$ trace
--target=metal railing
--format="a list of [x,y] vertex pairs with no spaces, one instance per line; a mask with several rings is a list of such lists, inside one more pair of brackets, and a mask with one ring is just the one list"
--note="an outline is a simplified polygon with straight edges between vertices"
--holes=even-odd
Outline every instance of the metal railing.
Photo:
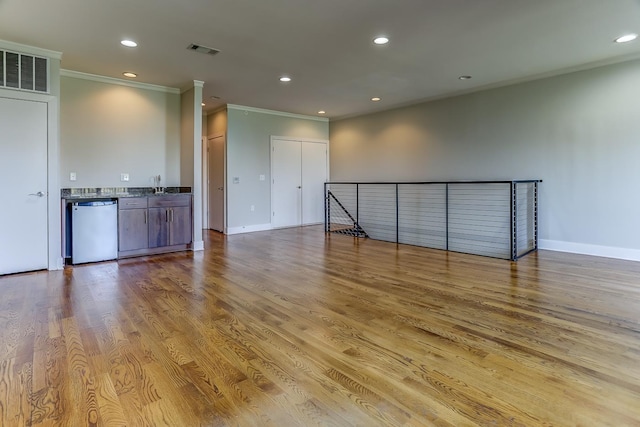
[[516,260],[538,248],[538,186],[541,180],[514,180],[508,181],[395,182],[325,182],[325,231],[431,248]]

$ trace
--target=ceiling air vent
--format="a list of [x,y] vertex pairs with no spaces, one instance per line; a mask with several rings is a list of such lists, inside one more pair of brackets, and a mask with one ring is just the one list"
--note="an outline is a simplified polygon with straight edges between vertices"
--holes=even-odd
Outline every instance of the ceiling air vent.
[[186,48],[189,50],[204,54],[213,55],[211,56],[218,54],[220,51],[216,49],[200,45],[195,44],[191,44]]

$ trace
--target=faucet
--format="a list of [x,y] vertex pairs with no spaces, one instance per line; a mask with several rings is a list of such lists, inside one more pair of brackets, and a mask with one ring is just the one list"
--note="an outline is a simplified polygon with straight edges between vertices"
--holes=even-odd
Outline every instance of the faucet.
[[154,177],[153,175],[154,185],[154,193],[156,194],[160,194],[164,193],[164,188],[160,186],[161,180],[161,175],[155,175]]

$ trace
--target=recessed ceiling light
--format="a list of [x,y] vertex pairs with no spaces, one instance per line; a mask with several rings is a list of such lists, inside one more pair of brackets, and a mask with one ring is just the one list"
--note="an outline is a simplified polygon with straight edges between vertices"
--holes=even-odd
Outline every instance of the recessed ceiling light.
[[383,45],[388,43],[389,41],[389,39],[387,37],[383,36],[379,36],[374,39],[373,42],[378,45]]
[[122,74],[126,77],[132,78],[136,78],[137,76],[137,74],[132,72],[125,72]]
[[319,113],[317,114],[325,114],[327,113],[323,110],[321,110],[317,112]]
[[637,34],[633,33],[629,34],[627,34],[617,38],[615,40],[616,43],[622,43],[629,42],[635,40],[638,36]]
[[137,47],[137,43],[136,42],[131,40],[125,40],[127,39],[123,40],[122,39],[121,43],[123,46],[130,47]]
[[291,80],[291,78],[287,76],[283,76],[278,79],[282,82],[290,82]]
[[463,75],[458,77],[459,80],[468,80],[472,78],[472,76],[467,75]]
[[376,102],[381,100],[381,98],[379,97],[375,97],[371,98],[371,100],[372,101]]

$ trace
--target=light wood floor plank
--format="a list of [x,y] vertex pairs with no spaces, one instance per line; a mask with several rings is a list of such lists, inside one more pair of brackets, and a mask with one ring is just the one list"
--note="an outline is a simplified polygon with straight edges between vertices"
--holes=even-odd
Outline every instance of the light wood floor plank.
[[408,426],[640,426],[640,263],[544,251],[527,256],[517,263],[324,233],[320,226],[229,236],[205,232],[206,251],[170,254],[71,267],[59,272],[41,272],[0,277],[0,426]]

